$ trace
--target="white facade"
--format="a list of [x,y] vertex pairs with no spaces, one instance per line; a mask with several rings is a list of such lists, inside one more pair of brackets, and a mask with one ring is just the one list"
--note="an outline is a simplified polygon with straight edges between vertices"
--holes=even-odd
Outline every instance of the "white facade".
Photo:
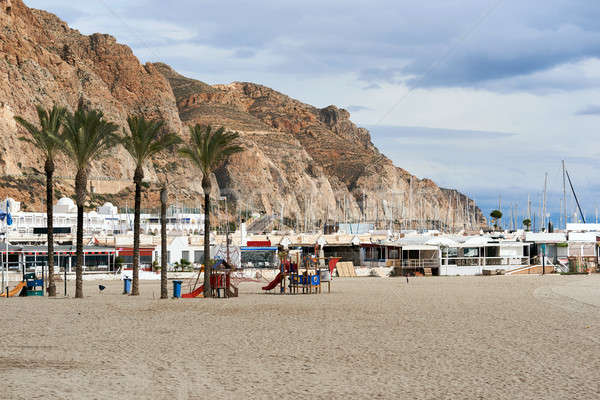
[[102,206],[98,208],[98,213],[104,215],[114,215],[118,214],[118,208],[111,203],[107,202]]
[[600,224],[592,223],[568,223],[567,226],[567,231],[570,232],[600,232]]
[[[201,264],[203,257],[203,246],[195,245],[191,245],[188,236],[168,237],[168,248],[167,263],[171,265],[183,259],[187,260],[192,264]],[[159,245],[155,247],[154,256],[154,260],[161,261],[161,246]],[[214,250],[211,246],[211,256]]]
[[[84,213],[84,234],[89,235],[111,235],[133,231],[134,213],[118,213],[117,207],[110,203],[106,203],[97,210]],[[27,236],[33,234],[33,228],[47,227],[47,217],[45,212],[28,212],[20,211],[20,203],[8,198],[13,219],[13,225],[9,227],[11,235]],[[183,235],[189,235],[203,232],[204,214],[176,214],[167,218],[167,233],[179,233]],[[54,227],[70,227],[72,235],[76,232],[77,218],[77,208],[73,200],[69,198],[61,198],[53,207]],[[142,214],[140,224],[142,233],[160,235],[160,219],[158,215]],[[1,207],[6,208],[6,199]]]
[[59,199],[57,203],[53,206],[53,212],[59,214],[75,213],[77,212],[77,208],[73,200],[69,198],[64,197],[60,199]]

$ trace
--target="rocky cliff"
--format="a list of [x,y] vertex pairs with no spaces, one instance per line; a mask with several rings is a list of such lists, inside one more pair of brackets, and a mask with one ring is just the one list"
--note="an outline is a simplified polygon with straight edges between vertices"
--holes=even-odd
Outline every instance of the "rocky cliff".
[[[35,120],[35,104],[47,106],[57,102],[73,110],[80,102],[101,109],[111,121],[124,126],[127,114],[134,113],[166,120],[168,129],[188,138],[187,126],[198,123],[225,127],[239,132],[246,151],[235,156],[215,174],[214,196],[227,195],[236,211],[249,210],[273,214],[283,214],[289,224],[311,224],[326,220],[429,221],[430,226],[477,224],[483,221],[483,216],[472,200],[455,191],[442,189],[429,180],[417,178],[397,167],[374,147],[368,131],[353,124],[347,111],[333,106],[320,109],[300,102],[261,85],[238,82],[227,85],[210,85],[181,76],[165,64],[140,64],[129,48],[116,42],[111,36],[99,34],[84,36],[53,15],[26,7],[20,0],[0,0],[0,135],[0,196],[8,194],[34,207],[40,207],[42,161],[36,149],[18,140],[21,133],[12,117],[18,115]],[[106,158],[96,163],[91,170],[93,191],[92,203],[109,199],[121,204],[130,196],[133,167],[124,149],[116,149]],[[199,174],[174,154],[165,154],[147,166],[146,179],[152,183],[167,176],[180,201],[198,202],[201,191]],[[65,160],[60,160],[58,192],[68,194],[72,192],[72,171]],[[145,206],[151,207],[157,198],[151,189],[145,198]]]

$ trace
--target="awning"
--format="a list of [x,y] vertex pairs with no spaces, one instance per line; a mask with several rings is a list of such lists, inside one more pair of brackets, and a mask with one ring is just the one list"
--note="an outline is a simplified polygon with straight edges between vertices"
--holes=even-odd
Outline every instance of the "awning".
[[459,243],[451,239],[444,237],[435,237],[431,239],[425,244],[435,246],[454,247],[458,247]]
[[241,247],[240,249],[243,251],[276,251],[279,249],[276,247]]
[[416,244],[414,245],[402,245],[402,250],[436,250],[440,249],[436,246],[423,244]]

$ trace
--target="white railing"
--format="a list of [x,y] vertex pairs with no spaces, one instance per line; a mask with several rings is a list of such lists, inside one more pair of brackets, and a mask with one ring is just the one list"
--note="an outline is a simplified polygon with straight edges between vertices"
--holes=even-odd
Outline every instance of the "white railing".
[[529,257],[508,256],[510,257],[467,257],[445,258],[442,259],[442,265],[465,266],[483,266],[481,267],[490,266],[524,266],[529,265]]
[[568,262],[567,260],[567,264],[563,264],[559,259],[557,263],[557,264],[554,265],[555,271],[564,273],[568,273],[569,271],[569,267]]
[[403,268],[409,269],[424,268],[440,268],[440,259],[411,259],[409,260],[403,260],[401,264]]

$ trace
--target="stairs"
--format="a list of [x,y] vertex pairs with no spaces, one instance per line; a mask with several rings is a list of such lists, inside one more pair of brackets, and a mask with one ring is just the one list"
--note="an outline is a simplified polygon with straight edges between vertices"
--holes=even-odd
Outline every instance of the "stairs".
[[226,289],[227,291],[227,297],[238,297],[238,287],[231,285],[230,286],[230,287]]
[[[531,274],[542,274],[543,270],[542,265],[531,265],[529,266],[521,267],[510,271],[506,271],[505,275]],[[545,266],[545,274],[555,273],[555,266],[551,264]]]

